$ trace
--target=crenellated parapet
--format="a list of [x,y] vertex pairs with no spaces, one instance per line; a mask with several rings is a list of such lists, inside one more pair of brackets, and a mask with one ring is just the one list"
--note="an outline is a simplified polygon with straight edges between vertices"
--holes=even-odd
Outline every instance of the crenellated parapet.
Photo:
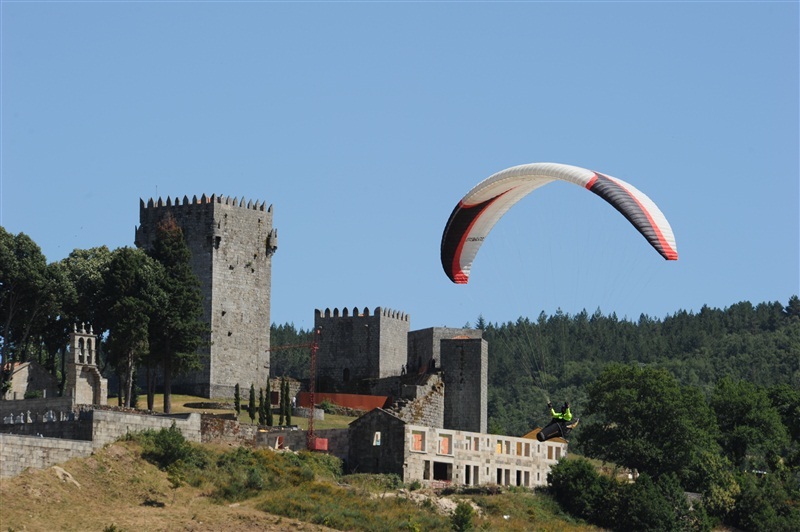
[[213,194],[210,196],[203,194],[199,199],[195,194],[190,201],[188,196],[184,195],[182,200],[177,196],[173,198],[167,196],[165,200],[160,197],[154,201],[152,197],[146,202],[140,198],[140,211],[146,209],[156,209],[166,207],[188,207],[196,205],[221,204],[230,206],[262,211],[272,212],[272,205],[266,207],[266,201],[250,200],[246,200],[244,197],[240,198]]
[[363,310],[359,310],[358,307],[353,307],[351,310],[344,306],[341,311],[337,308],[331,309],[327,308],[323,311],[319,309],[315,309],[315,318],[363,317],[378,316],[410,322],[410,315],[406,313],[388,308],[376,307],[371,314],[368,307],[364,307]]

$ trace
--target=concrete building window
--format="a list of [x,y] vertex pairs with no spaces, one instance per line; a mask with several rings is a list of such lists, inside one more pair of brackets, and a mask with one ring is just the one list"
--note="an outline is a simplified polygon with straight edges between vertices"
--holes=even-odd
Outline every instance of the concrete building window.
[[380,446],[381,444],[381,432],[377,430],[374,434],[373,439],[373,446]]
[[503,449],[502,442],[501,440],[497,440],[496,445],[496,452],[497,454],[501,454],[503,453]]
[[516,454],[517,456],[521,456],[523,455],[522,450],[522,442],[516,442]]
[[430,480],[431,476],[430,471],[431,467],[431,463],[429,460],[425,460],[424,463],[423,480]]
[[558,460],[561,458],[561,449],[560,447],[556,447],[555,450],[555,459]]
[[452,435],[440,434],[439,442],[439,446],[438,453],[445,455],[453,455],[452,444]]
[[516,486],[521,486],[522,484],[522,471],[518,470],[517,472],[516,470]]
[[511,455],[512,451],[511,450],[511,443],[510,441],[506,441],[505,444],[505,454]]
[[547,447],[547,458],[548,460],[552,460],[553,458],[553,447],[549,445]]
[[530,473],[529,471],[525,471],[524,474],[524,486],[526,487],[530,487]]
[[472,438],[471,436],[467,436],[465,442],[465,450],[469,451],[472,450]]
[[452,480],[452,464],[443,462],[433,462],[433,479],[436,480],[451,482]]
[[529,457],[530,457],[530,451],[531,451],[529,443],[525,443],[524,446],[524,456]]
[[417,452],[425,452],[425,432],[421,431],[413,431],[411,441],[411,450]]

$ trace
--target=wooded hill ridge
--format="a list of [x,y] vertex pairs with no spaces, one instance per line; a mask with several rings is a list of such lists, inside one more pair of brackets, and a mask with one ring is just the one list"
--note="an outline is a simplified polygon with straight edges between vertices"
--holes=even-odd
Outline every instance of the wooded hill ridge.
[[[793,294],[785,304],[776,301],[759,303],[740,302],[723,309],[702,307],[699,312],[680,310],[662,319],[642,315],[636,321],[602,313],[598,308],[592,315],[585,311],[572,315],[558,311],[551,316],[543,312],[534,320],[522,316],[516,322],[496,323],[480,315],[474,324],[464,326],[483,329],[483,336],[489,345],[489,432],[519,436],[549,421],[548,400],[556,404],[569,400],[573,411],[579,416],[585,406],[587,385],[594,381],[604,368],[612,363],[629,364],[666,369],[682,385],[697,386],[708,395],[722,377],[745,381],[764,387],[786,384],[800,390],[800,298]],[[309,365],[308,349],[274,351],[271,366],[274,372],[297,378],[307,378]],[[309,343],[312,332],[294,328],[293,324],[272,325],[270,342],[273,346]]]

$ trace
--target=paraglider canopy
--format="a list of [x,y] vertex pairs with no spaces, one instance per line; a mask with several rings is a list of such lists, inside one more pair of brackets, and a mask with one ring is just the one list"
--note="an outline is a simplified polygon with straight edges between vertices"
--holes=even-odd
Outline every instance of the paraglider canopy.
[[473,261],[486,237],[500,218],[521,199],[540,187],[557,180],[571,182],[595,193],[619,211],[647,240],[653,248],[667,260],[677,260],[678,256],[674,235],[670,226],[664,215],[651,199],[631,185],[617,178],[575,166],[555,163],[534,163],[512,167],[494,174],[477,185],[464,196],[454,208],[445,227],[441,244],[441,260],[445,273],[456,284],[467,284]]

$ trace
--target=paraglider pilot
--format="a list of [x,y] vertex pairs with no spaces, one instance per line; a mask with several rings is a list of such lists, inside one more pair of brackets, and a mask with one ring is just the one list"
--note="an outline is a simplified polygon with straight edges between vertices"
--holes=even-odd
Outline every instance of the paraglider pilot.
[[564,438],[578,425],[579,420],[572,421],[573,417],[568,400],[562,407],[560,412],[556,412],[553,407],[552,402],[548,402],[548,406],[550,410],[550,414],[552,418],[549,424],[544,427],[537,435],[537,440],[544,441],[559,436]]

